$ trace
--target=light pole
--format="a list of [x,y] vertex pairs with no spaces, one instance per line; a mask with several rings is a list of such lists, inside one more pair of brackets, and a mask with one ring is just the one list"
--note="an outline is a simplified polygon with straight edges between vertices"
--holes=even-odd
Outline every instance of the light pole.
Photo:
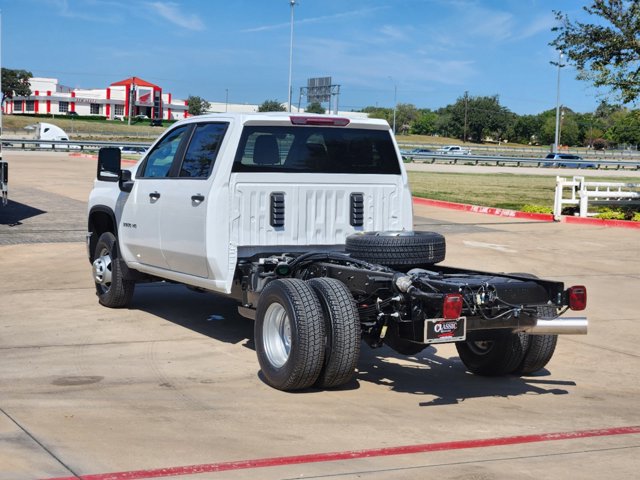
[[393,132],[395,136],[396,130],[396,119],[397,99],[397,85],[393,77],[389,76],[388,78],[393,82],[394,86],[394,97],[393,118]]
[[555,134],[553,153],[559,152],[558,151],[560,136],[560,73],[562,66],[563,68],[562,61],[563,53],[559,52],[558,64],[557,81],[557,92],[556,111]]
[[289,68],[288,91],[288,111],[291,112],[292,90],[292,71],[293,49],[293,42],[294,20],[294,7],[296,3],[296,0],[290,0],[291,13],[290,28],[290,40],[289,63]]

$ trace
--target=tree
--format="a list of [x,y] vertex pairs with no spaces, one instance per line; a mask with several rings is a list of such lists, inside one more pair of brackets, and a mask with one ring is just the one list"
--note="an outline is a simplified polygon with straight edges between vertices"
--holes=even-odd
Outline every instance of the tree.
[[523,115],[515,118],[515,120],[508,126],[506,135],[509,141],[524,144],[536,144],[539,140],[539,133],[543,123],[543,118],[539,115]]
[[617,144],[631,144],[636,145],[640,144],[640,110],[626,110],[624,111],[616,112],[613,116],[613,124],[606,134],[606,139]]
[[476,142],[481,142],[487,137],[492,137],[496,140],[505,138],[508,125],[513,119],[513,115],[506,107],[500,106],[498,95],[477,97],[470,96],[466,94],[458,99],[454,105],[449,105],[446,109],[450,115],[450,123],[447,129],[449,134],[465,141],[469,139]]
[[207,112],[210,107],[210,103],[201,97],[189,95],[187,100],[188,110],[189,115],[195,115],[193,116],[201,115]]
[[285,112],[286,108],[282,104],[276,100],[265,100],[258,108],[258,112]]
[[[412,123],[413,123],[419,118],[420,114],[417,108],[413,104],[399,103],[396,107],[396,130],[403,134],[407,133]],[[391,118],[389,124],[393,126],[393,109],[391,112]]]
[[561,25],[551,29],[559,35],[549,44],[565,53],[570,62],[574,63],[578,70],[578,78],[589,80],[597,87],[607,87],[624,103],[636,103],[640,95],[640,40],[638,34],[640,30],[640,0],[593,0],[591,5],[582,8],[590,15],[597,17],[593,23],[572,22],[567,15],[559,11],[553,11]]
[[318,102],[317,101],[311,103],[306,107],[305,111],[309,113],[315,113],[322,114],[326,113],[326,111],[322,105]]
[[31,95],[30,80],[33,76],[31,72],[24,70],[18,70],[3,68],[1,70],[2,94],[1,105],[3,105],[6,99],[11,99],[15,96],[20,96],[27,97]]
[[436,127],[438,116],[436,113],[429,110],[424,110],[420,112],[420,116],[411,124],[411,128],[410,133],[414,134],[423,135],[431,135],[436,131]]

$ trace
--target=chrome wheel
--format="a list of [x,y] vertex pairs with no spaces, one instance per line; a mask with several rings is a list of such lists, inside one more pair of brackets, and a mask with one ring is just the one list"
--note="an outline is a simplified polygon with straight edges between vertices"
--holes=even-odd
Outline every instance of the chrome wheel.
[[289,317],[284,307],[278,303],[272,303],[267,309],[264,316],[263,339],[265,353],[270,363],[276,368],[282,367],[287,361],[289,357],[291,349],[291,325]]
[[109,288],[112,282],[112,262],[109,250],[105,248],[101,250],[99,256],[94,261],[92,265],[93,276],[96,284],[101,286],[105,289]]

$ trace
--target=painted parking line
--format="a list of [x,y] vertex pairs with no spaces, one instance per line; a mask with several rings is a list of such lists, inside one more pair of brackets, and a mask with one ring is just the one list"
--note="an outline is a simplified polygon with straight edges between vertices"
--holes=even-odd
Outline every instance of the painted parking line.
[[267,458],[164,468],[145,470],[129,471],[43,479],[41,480],[140,480],[176,476],[183,476],[226,471],[315,463],[410,454],[480,448],[523,444],[632,434],[640,434],[640,426],[627,426],[602,429],[550,433],[446,442],[350,451],[311,454],[294,456]]

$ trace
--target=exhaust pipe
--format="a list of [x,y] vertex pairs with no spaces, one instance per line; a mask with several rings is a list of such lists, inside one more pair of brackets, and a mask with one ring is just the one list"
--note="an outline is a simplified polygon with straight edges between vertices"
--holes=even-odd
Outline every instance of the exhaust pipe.
[[558,318],[550,320],[538,319],[535,326],[525,328],[523,331],[532,335],[554,335],[558,334],[583,335],[587,334],[588,326],[588,319],[585,317],[566,317],[564,318]]

